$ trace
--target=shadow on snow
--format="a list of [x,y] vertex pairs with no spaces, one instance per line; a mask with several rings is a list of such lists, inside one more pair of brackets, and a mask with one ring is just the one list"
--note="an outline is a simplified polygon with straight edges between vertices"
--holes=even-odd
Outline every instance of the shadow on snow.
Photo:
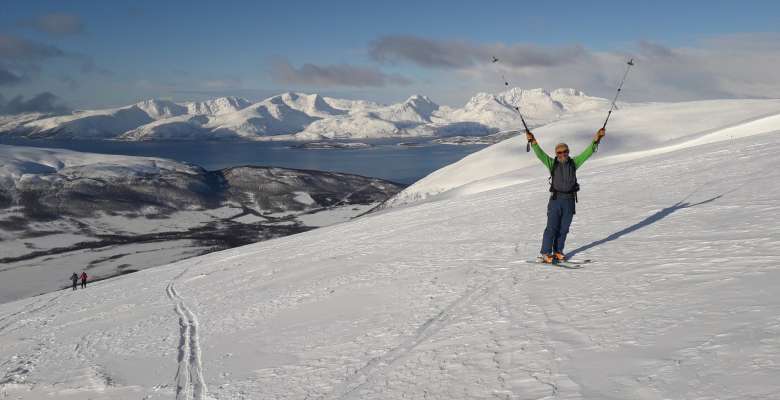
[[597,240],[573,250],[566,255],[571,258],[578,253],[583,252],[600,245],[614,240],[652,224],[662,219],[679,210],[693,207],[709,203],[721,198],[724,194],[721,194],[712,198],[696,203],[692,203],[680,201],[673,205],[660,210],[639,222],[612,234],[602,239]]

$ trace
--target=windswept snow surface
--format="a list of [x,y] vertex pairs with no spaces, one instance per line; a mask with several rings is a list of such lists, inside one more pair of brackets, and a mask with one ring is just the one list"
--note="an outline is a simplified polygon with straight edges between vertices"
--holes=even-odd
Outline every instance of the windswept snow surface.
[[[547,201],[547,178],[538,168],[524,172],[524,183],[397,209],[314,231],[208,255],[98,283],[74,292],[66,290],[0,305],[0,393],[7,398],[40,399],[393,399],[416,398],[447,399],[780,399],[780,303],[780,168],[780,138],[771,120],[743,124],[739,136],[709,143],[688,141],[690,145],[612,162],[588,163],[579,174],[583,189],[567,249],[578,258],[596,260],[583,269],[573,270],[525,263],[538,252]],[[703,118],[689,121],[689,134],[703,141],[701,131],[716,124]],[[612,132],[631,123],[625,109]],[[616,152],[605,141],[597,158]],[[662,134],[671,123],[653,118]]]

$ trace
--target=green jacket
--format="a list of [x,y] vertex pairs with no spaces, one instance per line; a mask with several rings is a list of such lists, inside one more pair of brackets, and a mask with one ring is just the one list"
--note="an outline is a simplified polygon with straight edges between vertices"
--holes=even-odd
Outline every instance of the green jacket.
[[[551,173],[555,163],[555,158],[547,155],[537,143],[534,143],[531,145],[535,154],[542,162],[547,168]],[[596,144],[594,140],[590,145],[583,150],[580,154],[573,158],[574,163],[577,170],[594,152],[596,148]]]

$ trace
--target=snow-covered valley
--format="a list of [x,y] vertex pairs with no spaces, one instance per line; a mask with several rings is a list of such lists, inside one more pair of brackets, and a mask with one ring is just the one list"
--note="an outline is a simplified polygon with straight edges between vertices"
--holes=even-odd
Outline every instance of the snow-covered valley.
[[[194,258],[93,284],[86,290],[56,292],[0,305],[0,397],[31,399],[403,399],[666,399],[670,398],[767,399],[780,397],[780,299],[775,292],[780,280],[780,171],[771,167],[780,162],[780,102],[738,100],[627,107],[616,114],[599,152],[578,173],[582,187],[568,250],[575,258],[596,260],[582,269],[574,270],[525,263],[538,253],[548,194],[545,169],[525,149],[524,139],[514,138],[482,150],[410,187],[389,209],[350,222]],[[537,129],[536,136],[547,150],[564,139],[577,151],[599,126],[603,113],[585,114]]]
[[369,210],[399,191],[401,186],[382,180],[347,174],[265,167],[237,167],[214,171],[208,171],[194,165],[156,158],[104,155],[71,151],[0,145],[0,303],[58,289],[68,283],[65,277],[75,271],[86,271],[94,280],[130,273],[205,253],[296,233],[347,220]]
[[498,94],[478,93],[464,107],[456,109],[440,106],[425,96],[413,95],[403,102],[387,105],[361,100],[350,100],[325,97],[318,94],[285,93],[254,103],[238,97],[223,97],[200,102],[175,103],[167,100],[146,100],[133,105],[109,109],[77,111],[67,115],[22,114],[14,116],[0,116],[0,134],[32,138],[113,139],[131,141],[190,140],[282,140],[309,141],[420,137],[429,138],[456,136],[482,136],[517,128],[521,120],[513,107],[519,107],[530,124],[536,126],[588,111],[607,109],[607,99],[592,97],[573,89],[537,89],[525,90],[514,88]]

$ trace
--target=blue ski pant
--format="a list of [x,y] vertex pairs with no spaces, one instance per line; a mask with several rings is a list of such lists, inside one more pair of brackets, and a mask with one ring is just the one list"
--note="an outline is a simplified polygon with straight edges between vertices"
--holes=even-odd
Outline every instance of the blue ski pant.
[[553,199],[551,198],[548,203],[547,212],[547,225],[544,232],[541,253],[546,254],[551,254],[554,252],[559,252],[563,253],[566,239],[575,211],[575,202],[574,198],[559,198]]

